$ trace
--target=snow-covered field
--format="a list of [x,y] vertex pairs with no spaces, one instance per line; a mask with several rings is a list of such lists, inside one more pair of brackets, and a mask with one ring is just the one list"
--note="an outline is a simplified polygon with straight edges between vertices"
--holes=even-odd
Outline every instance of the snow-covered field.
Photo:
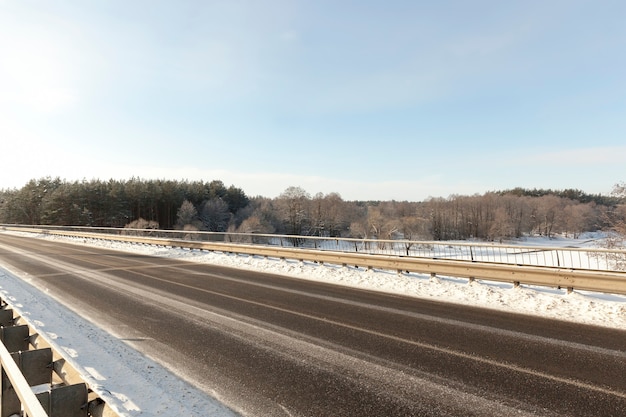
[[[569,294],[564,290],[538,287],[521,286],[516,288],[511,284],[461,279],[449,277],[432,277],[422,274],[398,274],[394,272],[277,259],[131,244],[118,242],[63,238],[47,235],[40,238],[55,239],[125,251],[286,275],[293,277],[385,292],[520,313],[626,330],[626,296],[575,291]],[[138,353],[117,338],[95,327],[71,311],[29,284],[29,277],[0,267],[0,291],[4,299],[8,301],[44,335],[61,350],[65,351],[77,367],[82,370],[87,380],[112,406],[128,416],[154,416],[175,415],[198,416],[227,416],[232,414],[215,400],[192,387],[154,362]],[[561,238],[545,241],[541,239],[529,239],[523,244],[534,245],[567,246],[580,245],[581,241]]]

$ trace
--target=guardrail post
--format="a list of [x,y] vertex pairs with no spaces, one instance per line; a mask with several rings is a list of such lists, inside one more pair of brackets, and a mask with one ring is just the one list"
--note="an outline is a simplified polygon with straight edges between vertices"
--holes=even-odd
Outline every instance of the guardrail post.
[[3,367],[2,368],[0,382],[0,417],[9,417],[12,415],[21,415],[21,403],[18,396],[9,379]]
[[12,357],[22,372],[24,377],[30,386],[35,386],[45,384],[50,384],[52,381],[52,366],[53,356],[51,348],[44,348],[42,349],[30,350],[12,353]]
[[88,390],[85,383],[78,384],[65,386],[55,388],[49,391],[45,391],[36,395],[49,417],[88,417]]
[[0,326],[3,327],[9,326],[13,325],[14,319],[13,314],[13,310],[11,309],[2,309],[4,310],[0,310]]
[[17,325],[19,326],[4,327],[0,327],[0,342],[3,342],[9,352],[13,352],[22,351],[28,350],[29,342],[29,329],[27,325]]

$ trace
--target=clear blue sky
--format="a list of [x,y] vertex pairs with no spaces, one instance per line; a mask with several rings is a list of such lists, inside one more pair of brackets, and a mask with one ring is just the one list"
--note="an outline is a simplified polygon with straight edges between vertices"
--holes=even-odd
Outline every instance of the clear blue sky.
[[575,188],[608,195],[614,184],[626,180],[626,4],[623,0],[424,1],[260,0],[186,1],[0,0],[0,188],[23,186],[29,179],[50,176],[70,180],[119,178],[217,180],[242,188],[249,195],[277,196],[289,186],[300,186],[311,194],[337,192],[345,199],[419,200],[513,188]]

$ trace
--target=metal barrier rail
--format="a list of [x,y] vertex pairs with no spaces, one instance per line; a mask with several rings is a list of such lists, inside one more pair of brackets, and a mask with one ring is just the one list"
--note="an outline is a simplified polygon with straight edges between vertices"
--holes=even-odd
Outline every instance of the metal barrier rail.
[[50,226],[0,225],[7,230],[25,230],[91,232],[107,234],[153,237],[208,242],[236,243],[275,247],[323,250],[327,251],[435,259],[441,259],[529,266],[540,266],[607,271],[626,270],[626,250],[593,248],[567,248],[536,246],[510,245],[468,242],[424,241],[337,238],[310,236],[192,231],[145,229],[111,228],[98,228],[79,226]]
[[0,298],[0,360],[2,371],[0,382],[0,417],[19,416],[32,417],[119,417],[98,395],[91,391],[77,370],[66,361],[61,354],[39,335],[33,327],[14,311],[6,301]]
[[66,236],[109,240],[194,249],[280,258],[285,258],[343,265],[353,265],[371,268],[422,273],[429,273],[433,276],[440,275],[507,282],[553,287],[611,293],[626,294],[626,271],[608,271],[545,266],[519,265],[462,259],[423,258],[363,253],[352,253],[322,250],[289,248],[273,246],[201,241],[135,236],[123,234],[99,234],[99,233],[31,228],[18,230]]
[[[0,404],[0,413],[4,416],[8,416],[15,413],[8,414],[11,410],[9,406],[9,411],[4,411],[8,408],[3,404],[7,401],[5,398],[11,388],[17,398],[19,403],[17,410],[14,409],[11,411],[20,411],[20,416],[22,407],[25,417],[49,417],[41,404],[37,399],[33,391],[9,352],[3,343],[0,343],[0,358],[2,370],[2,400]],[[5,388],[8,384],[11,387],[6,390],[7,394],[5,394]]]

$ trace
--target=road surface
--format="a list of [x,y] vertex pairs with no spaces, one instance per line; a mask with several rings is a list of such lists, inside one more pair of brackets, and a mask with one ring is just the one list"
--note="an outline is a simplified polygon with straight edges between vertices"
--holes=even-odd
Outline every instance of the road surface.
[[170,368],[245,416],[570,416],[626,416],[626,332],[476,308],[352,289],[280,276],[115,251],[0,233],[0,263],[28,274],[41,287],[94,322]]

